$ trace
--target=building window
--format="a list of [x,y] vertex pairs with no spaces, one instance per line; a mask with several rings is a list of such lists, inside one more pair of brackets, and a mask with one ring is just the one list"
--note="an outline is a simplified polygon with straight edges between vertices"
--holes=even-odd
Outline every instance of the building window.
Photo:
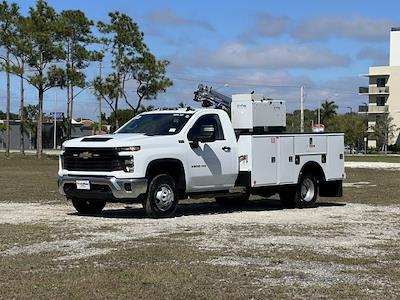
[[377,78],[377,87],[385,87],[386,83],[386,78]]
[[376,105],[379,106],[385,106],[385,97],[377,97],[376,100]]

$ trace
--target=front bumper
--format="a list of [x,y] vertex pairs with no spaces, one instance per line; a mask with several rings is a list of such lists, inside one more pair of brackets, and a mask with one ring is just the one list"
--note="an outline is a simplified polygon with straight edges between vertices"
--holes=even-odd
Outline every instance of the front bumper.
[[[59,190],[60,194],[72,197],[105,200],[112,201],[124,200],[131,199],[135,199],[146,194],[148,181],[144,178],[136,179],[121,179],[113,177],[78,176],[59,176],[58,181]],[[89,180],[91,188],[90,190],[78,190],[76,187],[76,180]]]

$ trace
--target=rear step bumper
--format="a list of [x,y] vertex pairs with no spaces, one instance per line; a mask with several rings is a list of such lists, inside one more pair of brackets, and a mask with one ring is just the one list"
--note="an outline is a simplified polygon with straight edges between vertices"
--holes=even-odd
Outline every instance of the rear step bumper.
[[[132,199],[137,198],[146,193],[148,180],[144,178],[136,179],[120,179],[113,177],[103,177],[81,176],[60,176],[58,179],[59,192],[63,195],[70,196],[76,196],[78,195],[83,198],[103,198],[107,198],[107,196],[111,196],[116,199]],[[91,188],[90,190],[80,190],[76,188],[76,180],[88,180]]]

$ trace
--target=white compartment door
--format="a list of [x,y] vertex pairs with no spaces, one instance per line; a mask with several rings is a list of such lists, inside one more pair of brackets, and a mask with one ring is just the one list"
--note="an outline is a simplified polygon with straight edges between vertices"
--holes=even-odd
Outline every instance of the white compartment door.
[[258,186],[276,184],[277,182],[277,166],[278,154],[277,149],[278,141],[278,137],[274,136],[254,136],[252,146],[253,157],[252,164],[252,185],[256,187]]
[[279,184],[284,184],[297,183],[298,169],[299,167],[295,165],[294,148],[294,136],[281,136],[279,139],[279,159],[278,163],[279,169],[278,173],[279,175]]

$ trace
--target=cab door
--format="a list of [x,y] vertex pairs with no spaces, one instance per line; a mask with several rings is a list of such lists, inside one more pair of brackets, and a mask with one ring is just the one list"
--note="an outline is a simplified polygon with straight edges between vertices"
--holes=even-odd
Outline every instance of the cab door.
[[[207,191],[228,189],[233,186],[237,175],[237,171],[234,166],[237,164],[236,149],[232,149],[232,142],[227,138],[222,126],[220,118],[218,114],[207,114],[199,117],[187,134],[189,142],[189,149],[187,157],[187,165],[190,169],[189,181],[187,185],[189,191],[193,192],[200,191]],[[214,126],[214,134],[212,141],[193,143],[200,136],[201,130],[205,127]]]

